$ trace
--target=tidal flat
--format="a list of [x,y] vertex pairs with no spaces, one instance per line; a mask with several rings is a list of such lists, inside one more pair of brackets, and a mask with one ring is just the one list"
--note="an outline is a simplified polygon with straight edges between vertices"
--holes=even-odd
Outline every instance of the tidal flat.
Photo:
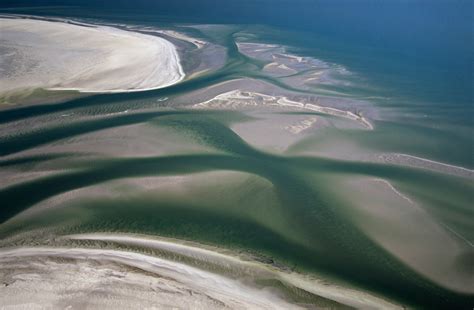
[[[426,122],[414,112],[408,119],[400,98],[372,84],[367,76],[331,59],[323,59],[286,41],[275,28],[254,26],[168,23],[152,24],[129,20],[9,15],[1,20],[11,39],[0,41],[0,49],[12,48],[12,42],[29,42],[29,35],[52,36],[48,27],[62,29],[48,46],[39,66],[16,67],[1,59],[0,68],[12,73],[3,77],[0,95],[8,104],[0,105],[0,228],[0,304],[16,307],[38,304],[47,307],[152,307],[272,309],[364,308],[466,308],[474,295],[473,261],[474,255],[473,164],[469,160],[470,126],[455,125],[447,131]],[[70,76],[69,72],[78,70],[79,60],[41,79],[50,63],[51,49],[65,61],[78,53],[105,65]],[[74,51],[74,44],[59,46],[71,32],[80,37],[83,31],[98,33],[97,40],[87,41],[87,51]],[[26,65],[38,50],[17,45],[7,57]],[[151,48],[146,53],[138,46],[119,54],[130,39]],[[99,36],[118,36],[119,41],[100,46]],[[12,95],[12,87],[23,86],[11,76],[25,83],[24,96]],[[455,155],[445,150],[464,144]],[[31,22],[43,27],[28,27]],[[119,53],[111,56],[109,48]]]

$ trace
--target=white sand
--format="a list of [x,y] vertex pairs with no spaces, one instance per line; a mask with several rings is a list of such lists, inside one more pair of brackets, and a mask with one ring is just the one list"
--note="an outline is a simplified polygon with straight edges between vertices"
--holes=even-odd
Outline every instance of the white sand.
[[[0,303],[6,307],[28,308],[34,305],[44,308],[75,308],[124,309],[152,307],[156,309],[298,309],[301,308],[290,304],[270,292],[242,284],[238,281],[182,264],[159,258],[131,252],[110,250],[69,248],[22,248],[0,251],[1,272],[7,275],[4,279],[9,285],[0,288]],[[58,258],[72,259],[74,261],[58,260]]]
[[389,154],[382,154],[378,156],[388,162],[410,166],[419,167],[421,168],[439,172],[472,178],[474,177],[474,170],[463,167],[440,162],[420,157],[407,154],[395,153]]
[[[356,290],[331,283],[326,279],[318,279],[311,276],[307,276],[294,272],[284,271],[272,266],[261,263],[245,256],[242,258],[229,251],[223,252],[217,252],[217,248],[207,249],[190,242],[184,243],[174,239],[161,239],[144,238],[138,235],[94,233],[92,234],[83,234],[66,236],[66,238],[77,240],[111,241],[126,245],[137,246],[152,249],[159,249],[186,256],[194,260],[213,264],[225,269],[230,269],[247,277],[275,278],[291,286],[307,291],[311,293],[348,306],[361,309],[400,309],[400,306],[366,292]],[[2,255],[0,251],[0,260]]]
[[144,28],[143,30],[150,32],[154,32],[159,33],[184,41],[191,43],[196,47],[199,49],[204,47],[207,43],[207,42],[200,40],[190,36],[183,33],[172,30],[155,30],[151,28]]
[[184,77],[177,52],[173,44],[165,39],[110,27],[80,24],[76,25],[58,21],[54,22],[41,20],[0,18],[0,93],[18,92],[36,88],[43,88],[51,90],[74,90],[82,92],[124,92],[148,90],[165,87],[181,81]]
[[218,95],[206,101],[193,105],[194,108],[235,109],[239,109],[260,106],[273,106],[309,110],[325,114],[352,120],[357,122],[367,129],[372,130],[374,129],[373,125],[364,117],[349,111],[328,107],[320,106],[315,104],[298,102],[289,99],[283,96],[272,96],[256,92],[237,90],[232,90]]
[[[80,305],[86,302],[93,305],[101,304],[102,308],[121,307],[145,307],[150,299],[159,307],[169,307],[201,309],[227,308],[246,309],[295,309],[300,307],[290,304],[274,291],[255,287],[249,281],[252,277],[274,278],[317,295],[357,308],[372,309],[395,309],[401,307],[364,292],[330,284],[326,281],[288,272],[251,260],[242,260],[237,256],[232,255],[169,240],[150,239],[132,235],[104,234],[93,234],[77,235],[66,237],[77,240],[113,241],[121,244],[161,250],[185,256],[195,261],[213,265],[239,273],[245,279],[245,284],[238,280],[184,264],[157,257],[125,251],[102,249],[68,248],[21,248],[0,250],[0,273],[5,275],[4,283],[9,285],[0,289],[0,302],[5,305],[17,306],[39,301],[43,305]],[[59,258],[70,258],[75,262],[56,260]],[[128,267],[137,268],[147,273],[134,271]]]
[[310,128],[317,122],[318,118],[314,117],[310,117],[310,118],[302,120],[296,123],[289,125],[283,127],[291,133],[296,135]]

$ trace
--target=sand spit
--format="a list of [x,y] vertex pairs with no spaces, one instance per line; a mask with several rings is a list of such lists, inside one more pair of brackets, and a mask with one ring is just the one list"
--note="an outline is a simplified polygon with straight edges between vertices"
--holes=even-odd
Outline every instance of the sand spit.
[[457,176],[469,178],[474,178],[474,170],[463,167],[457,166],[428,159],[411,155],[398,153],[389,153],[387,154],[381,154],[377,156],[380,161],[380,159],[387,163],[392,163],[405,166],[416,167],[438,172]]
[[237,274],[241,277],[247,279],[251,278],[258,279],[276,279],[286,284],[338,303],[358,308],[371,309],[377,309],[381,308],[390,309],[395,309],[399,307],[384,300],[364,292],[329,283],[325,280],[284,270],[276,266],[262,263],[250,257],[240,256],[234,253],[227,251],[219,251],[214,248],[204,248],[201,246],[191,242],[184,243],[180,241],[172,239],[156,239],[148,238],[138,235],[96,233],[92,234],[86,234],[74,235],[63,237],[67,239],[89,241],[106,241],[129,246],[135,246],[147,249],[159,250],[187,257],[195,261],[197,265],[212,265],[216,266],[220,269],[228,270],[229,273]]
[[11,93],[40,88],[50,90],[71,90],[90,93],[128,92],[162,88],[177,83],[183,79],[184,75],[177,52],[173,44],[162,38],[105,26],[91,25],[21,18],[0,18],[0,25],[2,29],[0,67],[2,74],[0,78],[0,93]]
[[204,47],[208,43],[202,40],[195,38],[183,33],[177,31],[171,30],[155,30],[152,28],[137,28],[140,30],[144,30],[148,32],[154,32],[166,35],[177,39],[180,40],[188,42],[192,44],[197,48],[199,49]]
[[368,129],[373,130],[374,128],[372,124],[368,120],[362,116],[349,111],[340,110],[335,108],[321,106],[313,104],[304,104],[290,100],[284,97],[278,100],[279,105],[288,105],[293,106],[298,105],[302,106],[302,108],[322,113],[335,116],[346,118],[360,123]]
[[309,110],[334,116],[346,118],[357,122],[367,129],[372,130],[374,129],[373,125],[365,118],[352,112],[329,107],[325,107],[309,103],[304,103],[291,100],[284,96],[272,96],[259,93],[237,90],[233,90],[218,95],[213,98],[198,104],[193,105],[194,108],[236,109],[247,108],[266,105]]

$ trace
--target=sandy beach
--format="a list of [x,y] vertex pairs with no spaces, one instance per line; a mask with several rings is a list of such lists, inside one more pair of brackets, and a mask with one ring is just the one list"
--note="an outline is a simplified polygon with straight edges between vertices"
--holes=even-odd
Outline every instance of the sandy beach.
[[24,92],[33,89],[62,90],[72,90],[88,93],[110,93],[140,91],[162,88],[177,83],[185,77],[176,49],[173,44],[162,38],[110,27],[83,24],[79,25],[64,22],[14,18],[0,18],[0,23],[2,30],[2,41],[0,47],[3,52],[0,61],[0,67],[3,72],[0,82],[0,94]]
[[[218,309],[225,307],[244,309],[301,309],[284,301],[276,295],[247,286],[230,279],[179,263],[146,255],[124,251],[62,248],[27,248],[2,252],[2,265],[16,269],[19,273],[8,278],[11,283],[0,292],[0,299],[3,305],[14,307],[28,307],[41,301],[42,306],[57,307],[118,307],[124,309],[132,307],[138,303],[143,306],[165,308],[178,306],[183,308],[204,309]],[[22,292],[20,300],[14,292]],[[69,294],[70,289],[75,293]],[[103,295],[110,296],[104,299]],[[28,265],[27,270],[23,268]]]
[[[89,242],[110,242],[127,246],[135,246],[189,260],[191,265],[176,262],[163,258],[120,250],[46,247],[14,249],[7,249],[0,252],[0,260],[3,265],[0,272],[4,273],[14,267],[17,271],[13,274],[8,274],[6,281],[10,284],[0,292],[0,300],[7,305],[25,305],[30,300],[41,298],[44,304],[56,304],[66,302],[73,305],[85,303],[95,304],[103,301],[94,297],[86,302],[82,287],[90,286],[91,291],[97,286],[104,287],[100,275],[109,273],[107,289],[103,292],[115,297],[106,306],[110,306],[119,301],[132,306],[137,296],[146,302],[160,296],[160,305],[165,306],[171,304],[182,307],[192,307],[196,309],[210,309],[226,307],[242,309],[303,309],[300,305],[288,303],[278,291],[260,289],[254,282],[254,278],[275,279],[295,288],[334,302],[352,307],[371,309],[381,308],[398,310],[399,306],[372,295],[329,283],[321,279],[311,278],[291,272],[281,270],[277,267],[262,263],[247,256],[244,260],[231,252],[221,253],[214,250],[198,247],[191,243],[185,244],[175,240],[146,238],[138,235],[114,234],[83,234],[63,237],[65,241],[70,240]],[[20,300],[5,292],[21,290],[27,300]],[[67,287],[77,287],[76,294],[64,296],[62,292]],[[33,289],[37,281],[43,281],[42,289]],[[194,267],[193,265],[208,266],[209,270]],[[136,297],[129,296],[129,291],[136,291]],[[214,273],[213,269],[222,270],[224,274]],[[76,261],[74,268],[70,261]],[[128,295],[129,300],[123,300]]]

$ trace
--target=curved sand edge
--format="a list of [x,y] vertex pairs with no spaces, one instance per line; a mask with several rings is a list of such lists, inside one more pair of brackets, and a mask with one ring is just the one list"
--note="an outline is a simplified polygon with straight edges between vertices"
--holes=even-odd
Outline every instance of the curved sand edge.
[[113,93],[143,91],[167,87],[180,81],[185,77],[175,45],[162,38],[110,27],[84,24],[78,25],[64,22],[14,18],[0,18],[0,23],[2,30],[2,41],[0,48],[5,51],[0,60],[0,68],[4,73],[0,79],[0,93],[8,93],[36,88],[43,88],[49,90],[70,90],[88,93]]
[[302,309],[288,303],[276,295],[244,284],[238,281],[176,262],[138,253],[116,250],[75,248],[22,248],[10,250],[2,250],[0,256],[1,267],[6,271],[13,270],[14,275],[9,274],[6,286],[0,289],[0,300],[2,304],[14,307],[23,307],[33,303],[53,307],[64,302],[66,306],[77,306],[81,308],[85,304],[103,309],[155,307],[162,308],[220,309],[225,308],[248,309]]
[[[278,293],[270,289],[260,288],[251,283],[260,279],[275,279],[293,287],[341,304],[359,308],[378,308],[395,309],[399,306],[365,292],[328,283],[327,281],[283,270],[275,266],[266,264],[250,258],[243,259],[238,255],[198,246],[193,243],[185,243],[172,239],[158,239],[126,234],[93,233],[67,236],[60,239],[88,242],[112,242],[119,245],[142,248],[145,252],[156,251],[169,254],[171,258],[185,257],[194,262],[189,265],[180,260],[176,261],[158,257],[115,249],[92,249],[77,247],[57,248],[45,247],[15,248],[0,250],[0,261],[6,266],[19,260],[30,266],[36,265],[34,260],[40,258],[67,258],[82,261],[91,259],[100,262],[102,266],[108,262],[114,262],[126,266],[138,268],[149,273],[156,279],[163,278],[179,283],[181,290],[194,292],[189,300],[173,299],[168,301],[175,305],[182,303],[204,308],[209,306],[199,297],[202,293],[223,305],[232,307],[268,309],[282,309],[301,308],[296,304],[291,304]],[[78,273],[76,286],[87,285],[87,276]],[[56,270],[57,266],[49,262],[42,261],[43,268],[46,274],[49,269]],[[109,286],[109,290],[114,291],[128,285],[124,280],[119,287]],[[113,272],[124,272],[128,268],[121,268]],[[154,293],[165,294],[155,287]],[[61,277],[52,279],[61,282]],[[201,265],[212,268],[201,269]],[[223,274],[215,272],[217,270],[224,271]],[[167,283],[166,286],[177,284]],[[87,266],[89,270],[95,267]]]

